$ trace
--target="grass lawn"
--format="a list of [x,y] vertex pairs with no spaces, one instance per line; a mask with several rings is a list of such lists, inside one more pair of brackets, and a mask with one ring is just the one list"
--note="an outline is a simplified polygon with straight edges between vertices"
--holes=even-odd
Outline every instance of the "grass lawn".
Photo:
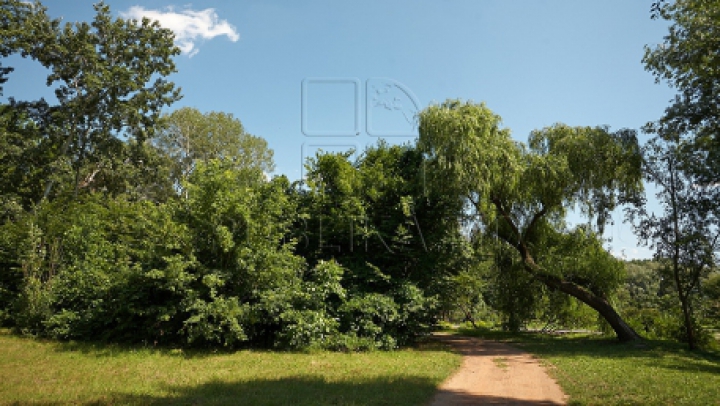
[[[112,345],[49,342],[14,336],[0,329],[0,404],[25,405],[104,404],[253,405],[424,405],[431,399],[438,385],[459,366],[460,357],[435,344],[426,344],[411,350],[349,354],[324,352],[298,353],[263,351],[209,352],[143,348]],[[549,370],[570,397],[570,405],[654,404],[659,405],[720,405],[720,354],[708,352],[689,352],[682,345],[650,340],[641,346],[595,337],[552,336],[533,334],[512,335],[494,332],[466,330],[462,333],[509,342],[531,352],[548,363]]]
[[435,344],[428,344],[412,350],[350,354],[325,352],[295,353],[263,351],[211,352],[150,349],[110,345],[48,342],[14,336],[0,329],[0,404],[33,405],[85,404],[192,405],[423,405],[431,399],[438,385],[459,366],[461,357]]
[[499,333],[477,332],[473,335],[506,341],[536,355],[550,364],[548,369],[569,396],[569,405],[720,405],[720,354],[709,352],[690,352],[681,344],[658,341],[647,341],[641,346],[634,344],[621,344],[612,339],[593,337],[552,336],[533,334],[512,335]]

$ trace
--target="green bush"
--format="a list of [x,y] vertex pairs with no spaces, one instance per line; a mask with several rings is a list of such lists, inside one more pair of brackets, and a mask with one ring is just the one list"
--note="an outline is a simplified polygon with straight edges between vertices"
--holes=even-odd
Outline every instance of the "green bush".
[[250,345],[292,349],[327,348],[351,351],[375,348],[393,349],[428,331],[435,320],[437,301],[412,283],[399,280],[381,287],[379,291],[361,291],[347,269],[333,260],[319,262],[308,269],[304,259],[293,252],[295,242],[287,237],[297,216],[296,204],[288,195],[289,183],[283,178],[266,181],[256,173],[242,172],[216,160],[197,167],[186,186],[187,198],[162,204],[96,194],[84,195],[76,199],[51,201],[0,227],[3,260],[15,260],[21,276],[15,281],[3,279],[3,315],[22,333],[67,340],[96,340],[136,342],[154,345],[176,345],[236,347]]
[[419,288],[411,283],[407,282],[402,284],[396,289],[395,296],[395,301],[398,306],[398,317],[392,329],[393,336],[397,341],[399,345],[407,345],[414,341],[417,337],[425,335],[429,333],[431,328],[437,321],[439,302],[436,297],[429,297]]
[[24,285],[20,294],[14,303],[12,314],[14,318],[14,324],[17,330],[24,334],[33,335],[42,335],[45,330],[45,321],[52,317],[52,310],[53,298],[51,289],[37,277],[31,276],[25,279]]
[[329,345],[329,340],[338,334],[338,321],[321,311],[311,310],[296,310],[292,309],[282,313],[280,317],[283,323],[283,327],[278,334],[276,341],[276,346],[283,348],[300,349],[313,347],[324,348]]

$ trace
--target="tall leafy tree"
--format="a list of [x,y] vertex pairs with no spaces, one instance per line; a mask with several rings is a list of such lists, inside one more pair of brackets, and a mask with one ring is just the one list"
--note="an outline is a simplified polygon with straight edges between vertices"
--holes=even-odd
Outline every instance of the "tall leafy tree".
[[322,154],[309,161],[307,181],[309,190],[303,203],[308,219],[303,228],[299,247],[311,263],[324,259],[335,258],[342,264],[351,268],[361,289],[375,289],[405,280],[417,282],[424,288],[432,287],[434,280],[447,271],[442,264],[451,253],[460,255],[460,224],[447,219],[456,217],[461,208],[456,202],[441,195],[425,194],[422,169],[422,156],[416,148],[411,146],[391,146],[382,142],[376,146],[368,147],[354,162],[349,153]]
[[697,173],[702,175],[704,182],[711,183],[720,181],[720,70],[716,67],[720,66],[720,0],[677,0],[672,2],[666,1],[656,2],[653,7],[652,18],[671,22],[668,33],[663,39],[663,42],[655,46],[646,46],[643,61],[646,69],[654,74],[657,82],[664,81],[679,91],[658,122],[648,124],[647,129],[669,139],[680,136],[689,136],[693,141],[693,148],[704,153],[697,156],[699,165],[694,168]]
[[229,161],[236,167],[242,169],[251,169],[265,173],[272,172],[274,168],[272,150],[268,148],[267,142],[263,139],[246,132],[241,122],[231,114],[219,112],[202,113],[194,108],[184,107],[165,116],[162,130],[154,143],[169,156],[173,162],[172,176],[174,181],[179,185],[188,178],[195,168],[197,162],[207,163],[214,158]]
[[603,249],[594,230],[587,227],[568,232],[563,221],[568,208],[580,205],[588,215],[598,220],[600,229],[616,205],[636,198],[642,189],[639,148],[634,133],[623,131],[614,134],[603,128],[555,126],[532,132],[528,146],[513,141],[508,130],[500,128],[500,118],[482,104],[450,100],[438,105],[431,106],[420,112],[419,147],[426,155],[429,187],[465,201],[476,217],[477,227],[498,238],[515,252],[523,270],[548,287],[572,296],[596,310],[611,326],[620,340],[626,341],[640,338],[611,305],[609,296],[622,280],[622,264]]
[[660,270],[662,274],[673,282],[682,313],[686,340],[691,350],[698,346],[698,330],[696,308],[701,280],[711,272],[720,252],[720,212],[714,202],[719,196],[716,188],[700,184],[695,176],[687,170],[689,161],[696,160],[695,156],[676,142],[655,138],[645,146],[645,177],[658,187],[657,197],[663,211],[659,214],[648,212],[646,207],[641,207],[638,212],[640,219],[635,229],[640,238],[655,249],[654,257],[662,266]]
[[[54,86],[57,104],[40,103],[43,109],[34,111],[27,116],[41,125],[40,132],[48,149],[54,152],[53,172],[67,172],[67,179],[47,178],[41,198],[46,199],[51,196],[56,183],[68,182],[62,185],[76,194],[81,188],[94,182],[98,174],[112,171],[116,166],[110,162],[124,140],[133,139],[140,145],[153,135],[161,109],[179,99],[179,90],[165,78],[176,70],[172,58],[180,52],[174,45],[172,32],[147,19],[140,22],[111,17],[109,6],[101,2],[95,5],[96,15],[92,22],[67,23],[61,26],[60,21],[49,18],[44,7],[39,3],[31,4],[15,0],[2,0],[2,46],[0,53],[4,56],[16,53],[36,60],[50,71],[47,81],[48,86]],[[22,104],[12,104],[15,109],[27,108]]]
[[639,230],[642,236],[656,248],[656,255],[664,260],[674,279],[684,316],[687,339],[692,347],[694,343],[692,324],[692,295],[698,284],[698,278],[708,266],[713,266],[712,243],[717,225],[709,226],[718,216],[720,180],[720,73],[717,68],[720,63],[720,0],[679,0],[672,2],[661,0],[653,5],[652,18],[670,22],[669,30],[662,43],[654,47],[646,46],[643,60],[646,69],[654,74],[657,82],[664,81],[679,91],[659,121],[647,124],[645,130],[656,135],[663,140],[654,140],[647,148],[648,157],[646,166],[648,178],[659,185],[661,192],[657,195],[664,207],[664,214],[644,219],[654,228]]

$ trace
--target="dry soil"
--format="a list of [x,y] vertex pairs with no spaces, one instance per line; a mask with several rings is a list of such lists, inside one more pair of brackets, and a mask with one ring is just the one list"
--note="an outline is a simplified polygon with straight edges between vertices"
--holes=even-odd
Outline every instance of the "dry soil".
[[446,343],[464,356],[460,369],[441,385],[437,394],[431,403],[431,406],[471,405],[564,405],[567,397],[558,385],[547,373],[544,367],[528,353],[507,344],[473,338],[439,334],[434,337]]

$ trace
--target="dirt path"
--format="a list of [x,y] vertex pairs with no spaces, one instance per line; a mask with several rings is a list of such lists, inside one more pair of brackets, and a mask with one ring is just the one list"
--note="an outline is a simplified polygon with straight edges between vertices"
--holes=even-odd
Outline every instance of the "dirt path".
[[529,354],[506,344],[472,338],[443,335],[437,335],[436,338],[450,345],[464,356],[461,368],[440,386],[439,391],[430,406],[473,405],[564,405],[566,397],[555,381],[549,377],[538,361]]

